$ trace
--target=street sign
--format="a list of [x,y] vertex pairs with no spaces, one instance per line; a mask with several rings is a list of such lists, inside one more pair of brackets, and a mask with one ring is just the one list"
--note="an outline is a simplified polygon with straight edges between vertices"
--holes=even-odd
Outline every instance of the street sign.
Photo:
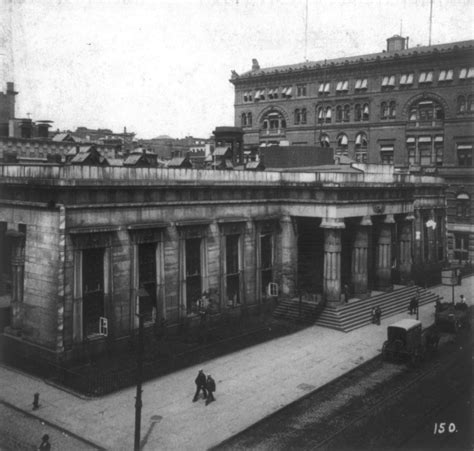
[[449,286],[453,286],[457,284],[457,280],[454,269],[446,269],[441,271],[442,284],[445,285]]

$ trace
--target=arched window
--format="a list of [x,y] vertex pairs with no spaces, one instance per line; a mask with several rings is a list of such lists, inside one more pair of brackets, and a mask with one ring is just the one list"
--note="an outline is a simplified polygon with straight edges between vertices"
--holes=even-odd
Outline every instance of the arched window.
[[423,126],[424,125],[431,126],[437,124],[433,124],[433,120],[444,120],[444,111],[441,105],[437,101],[428,99],[424,99],[416,102],[417,103],[412,104],[409,110],[409,121],[415,122],[417,121],[424,122]]
[[393,119],[396,118],[396,105],[395,101],[391,101],[389,105],[389,118]]
[[317,113],[318,123],[320,123],[324,122],[324,110],[322,106],[321,106],[317,108]]
[[464,192],[460,192],[456,197],[456,216],[466,218],[470,217],[470,195]]
[[355,143],[356,149],[358,149],[367,148],[368,142],[367,136],[365,132],[361,132],[356,135]]
[[330,140],[328,135],[326,134],[322,134],[320,137],[320,141],[321,147],[330,147]]
[[341,105],[337,105],[336,108],[336,122],[342,122],[343,116],[343,109]]
[[354,108],[354,121],[361,121],[362,119],[362,109],[360,104],[356,104]]
[[344,105],[343,120],[344,121],[349,121],[350,119],[350,106],[351,105],[348,104]]
[[278,133],[283,131],[286,127],[286,122],[282,114],[278,111],[272,110],[264,115],[262,119],[262,128],[268,130],[273,133]]
[[347,148],[348,144],[348,138],[346,134],[344,133],[342,133],[338,135],[337,139],[337,143],[338,147],[343,148]]
[[381,105],[381,119],[387,119],[388,115],[388,107],[386,102],[382,102]]
[[249,112],[247,114],[247,126],[252,126],[252,114],[253,113]]
[[466,101],[464,96],[459,96],[457,100],[457,112],[460,113],[464,113],[466,110]]
[[325,122],[327,123],[331,123],[332,114],[332,110],[330,106],[329,105],[326,109],[325,114]]
[[246,113],[242,113],[241,118],[241,126],[244,127],[247,125],[247,117]]
[[363,105],[362,112],[362,120],[364,121],[368,121],[369,119],[369,106],[367,103]]

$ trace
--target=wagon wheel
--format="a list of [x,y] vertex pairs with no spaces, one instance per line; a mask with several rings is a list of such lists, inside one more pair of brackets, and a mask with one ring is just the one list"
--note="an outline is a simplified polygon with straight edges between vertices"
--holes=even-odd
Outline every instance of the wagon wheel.
[[393,343],[393,355],[395,360],[400,361],[403,359],[403,353],[404,345],[402,341],[400,340],[395,340]]

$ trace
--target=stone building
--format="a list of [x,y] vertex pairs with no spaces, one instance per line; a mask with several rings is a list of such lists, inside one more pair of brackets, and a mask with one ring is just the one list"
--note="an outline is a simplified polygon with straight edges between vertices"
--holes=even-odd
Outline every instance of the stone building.
[[57,165],[26,165],[0,164],[0,298],[11,305],[11,322],[4,332],[6,341],[32,349],[46,359],[60,358],[72,362],[80,358],[87,344],[88,352],[102,352],[106,346],[126,340],[138,326],[136,312],[144,313],[147,327],[166,321],[171,329],[186,321],[198,323],[197,303],[205,297],[217,322],[221,316],[251,312],[269,300],[275,282],[280,296],[292,296],[301,288],[321,296],[334,306],[341,302],[341,287],[349,283],[358,297],[367,296],[372,289],[387,290],[394,282],[407,283],[413,278],[413,268],[425,264],[439,264],[445,259],[445,200],[443,179],[432,176],[395,172],[392,166],[358,165],[355,172],[266,172]]
[[474,40],[428,46],[408,48],[408,38],[394,36],[387,40],[387,48],[383,52],[275,67],[262,68],[254,59],[251,70],[240,75],[233,71],[231,81],[235,88],[235,125],[244,128],[244,147],[251,148],[281,143],[292,145],[333,147],[336,157],[344,156],[360,162],[395,166],[415,172],[436,173],[444,177],[448,183],[448,210],[449,256],[452,261],[464,263],[474,259],[474,226],[471,220],[474,194],[472,164],[474,104],[473,99],[474,65]]

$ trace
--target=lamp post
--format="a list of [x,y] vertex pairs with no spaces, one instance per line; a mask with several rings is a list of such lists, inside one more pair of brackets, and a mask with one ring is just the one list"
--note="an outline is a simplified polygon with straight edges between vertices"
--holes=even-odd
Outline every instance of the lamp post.
[[137,364],[137,379],[136,392],[135,415],[135,430],[134,451],[140,451],[141,420],[142,398],[142,389],[143,367],[144,328],[144,315],[139,313],[137,315],[139,319],[139,332],[138,341]]

